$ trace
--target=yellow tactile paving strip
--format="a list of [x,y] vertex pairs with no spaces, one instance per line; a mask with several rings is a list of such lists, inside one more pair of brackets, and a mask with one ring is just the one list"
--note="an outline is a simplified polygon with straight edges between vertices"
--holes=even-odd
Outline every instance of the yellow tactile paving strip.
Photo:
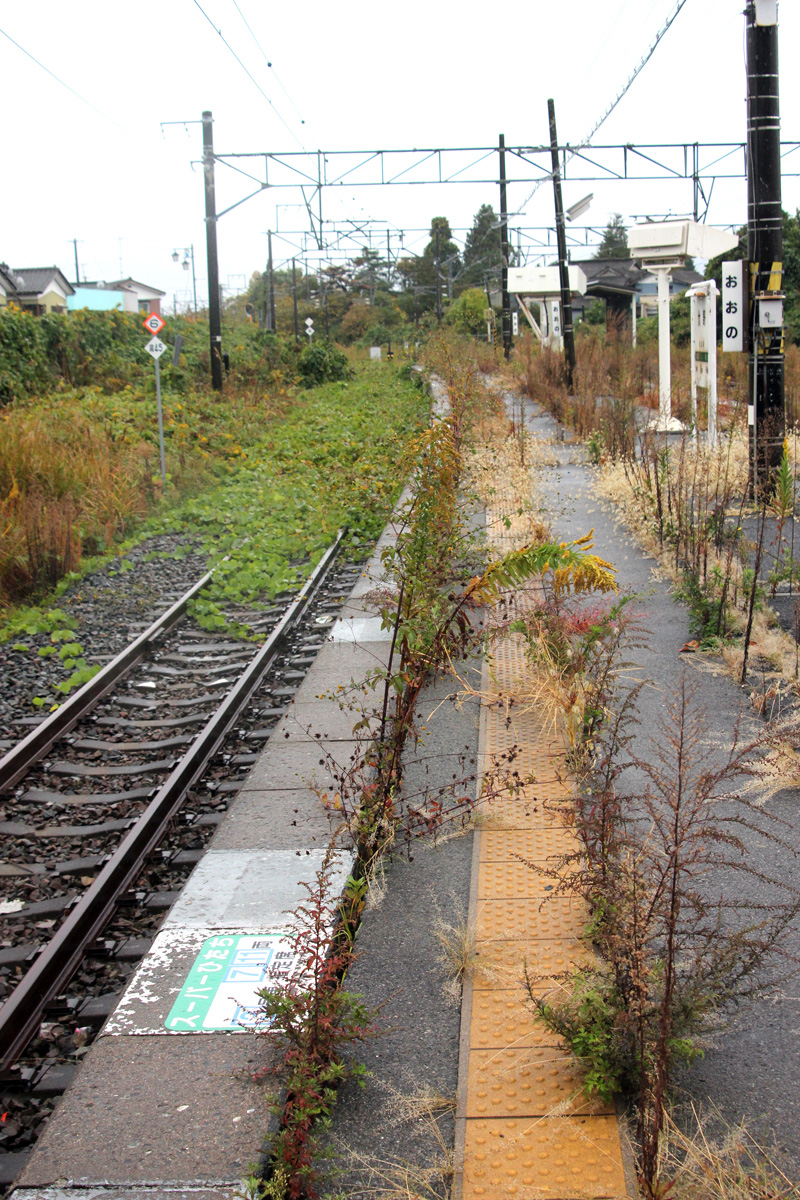
[[[484,672],[480,758],[484,773],[499,765],[515,774],[512,785],[482,807],[473,866],[472,915],[476,932],[476,966],[465,996],[465,1018],[462,1036],[458,1117],[463,1159],[456,1190],[461,1200],[595,1200],[627,1196],[619,1129],[614,1111],[583,1094],[578,1066],[534,1015],[525,982],[526,975],[535,994],[543,994],[561,986],[559,975],[590,959],[591,951],[583,937],[587,917],[580,901],[559,891],[559,876],[547,874],[549,858],[578,851],[578,842],[568,825],[571,784],[565,768],[565,746],[553,729],[544,728],[534,713],[515,703],[515,695],[524,694],[525,657],[522,637],[516,634],[502,640]],[[504,502],[501,496],[486,524],[497,529]]]

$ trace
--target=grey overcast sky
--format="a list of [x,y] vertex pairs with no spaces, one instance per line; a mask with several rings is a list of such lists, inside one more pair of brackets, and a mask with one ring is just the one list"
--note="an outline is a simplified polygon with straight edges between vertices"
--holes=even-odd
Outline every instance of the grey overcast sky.
[[[56,264],[74,281],[73,238],[77,238],[81,278],[110,279],[131,275],[186,303],[189,275],[171,261],[172,249],[194,246],[201,301],[206,287],[200,124],[160,126],[167,121],[199,122],[203,109],[212,110],[217,151],[357,150],[494,145],[502,131],[508,145],[537,145],[547,141],[547,97],[555,99],[560,142],[579,143],[615,96],[675,6],[677,0],[536,0],[526,5],[407,0],[401,5],[310,0],[266,4],[261,0],[40,0],[30,4],[0,0],[0,70],[4,99],[4,165],[0,202],[0,258],[16,268]],[[595,139],[595,143],[739,142],[746,133],[743,0],[688,0],[647,66]],[[433,215],[446,215],[453,226],[469,226],[480,203],[500,204],[496,185],[359,189],[341,187],[324,198],[326,218],[381,220],[401,229],[427,228]],[[298,192],[265,191],[219,221],[221,283],[234,289],[265,264],[267,228],[285,231],[306,226]],[[593,207],[578,221],[603,226],[610,214],[689,213],[693,199],[689,182],[565,184],[566,206],[594,190]],[[783,139],[800,139],[800,74],[794,64],[800,40],[800,4],[780,5],[781,105]],[[519,183],[509,189],[509,209],[524,211],[513,223],[544,226],[553,222],[552,187],[544,186],[524,205],[531,187]],[[718,224],[745,223],[745,181],[735,180],[715,186],[707,219]],[[247,179],[218,167],[218,209],[250,191]],[[800,202],[800,179],[784,178],[784,207],[793,212]],[[276,260],[292,254],[288,242],[275,242]],[[409,235],[407,245],[419,251],[427,238]]]

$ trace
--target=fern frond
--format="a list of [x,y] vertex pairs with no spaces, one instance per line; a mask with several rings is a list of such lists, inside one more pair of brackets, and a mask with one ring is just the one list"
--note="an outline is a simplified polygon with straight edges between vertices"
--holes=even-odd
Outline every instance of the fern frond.
[[605,593],[618,591],[615,577],[616,569],[608,562],[590,552],[593,531],[569,543],[532,543],[510,553],[488,567],[482,575],[471,579],[464,596],[476,604],[486,605],[494,602],[502,590],[521,586],[535,578],[542,579],[549,574],[554,592],[559,595],[570,593],[578,594],[594,591]]

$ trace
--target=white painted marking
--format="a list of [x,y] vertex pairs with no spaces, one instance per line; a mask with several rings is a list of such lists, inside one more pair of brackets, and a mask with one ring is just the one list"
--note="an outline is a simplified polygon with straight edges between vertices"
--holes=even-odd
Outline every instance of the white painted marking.
[[333,627],[330,634],[330,640],[334,642],[362,643],[377,642],[387,642],[392,640],[392,630],[382,628],[382,620],[379,616],[369,618],[346,618],[338,620]]

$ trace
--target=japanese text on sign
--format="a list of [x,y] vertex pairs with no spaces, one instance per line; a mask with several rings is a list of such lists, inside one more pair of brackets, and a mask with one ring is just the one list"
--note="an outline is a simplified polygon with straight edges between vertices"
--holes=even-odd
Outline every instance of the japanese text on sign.
[[722,262],[722,297],[722,350],[730,352],[741,352],[744,348],[744,308],[745,304],[744,281],[744,262],[740,260]]
[[198,1032],[212,1030],[240,1031],[258,1024],[258,993],[261,988],[276,986],[297,972],[298,958],[286,934],[279,934],[217,936],[206,940],[165,1022],[165,1028],[173,1032]]

